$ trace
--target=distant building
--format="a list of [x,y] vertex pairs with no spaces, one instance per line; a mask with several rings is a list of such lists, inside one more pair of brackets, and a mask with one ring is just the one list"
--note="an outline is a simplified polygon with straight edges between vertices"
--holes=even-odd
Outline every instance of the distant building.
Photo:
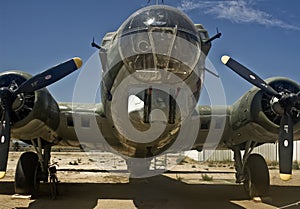
[[[232,160],[233,162],[233,152],[230,150],[204,150],[204,151],[196,153],[195,152],[191,152],[188,156],[196,160],[201,161],[209,161],[207,160],[214,161],[221,161]],[[252,153],[258,153],[264,156],[265,160],[268,161],[278,161],[278,143],[274,143],[276,144],[265,144],[255,148]],[[293,160],[300,161],[300,141],[295,141],[294,144]]]

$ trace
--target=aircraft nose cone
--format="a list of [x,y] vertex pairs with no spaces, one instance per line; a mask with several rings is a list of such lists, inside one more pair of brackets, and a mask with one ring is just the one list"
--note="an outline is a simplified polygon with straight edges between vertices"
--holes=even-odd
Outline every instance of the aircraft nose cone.
[[152,6],[144,8],[130,16],[121,27],[119,31],[119,51],[123,62],[131,74],[135,74],[138,79],[145,81],[165,82],[169,80],[170,74],[172,74],[184,81],[191,74],[198,64],[201,53],[201,43],[198,36],[197,31],[192,21],[184,14],[180,11],[171,7],[158,5],[160,6]]
[[135,31],[139,31],[148,29],[150,27],[167,27],[172,28],[176,27],[181,30],[188,31],[196,37],[198,37],[197,31],[192,21],[189,17],[179,10],[173,7],[168,6],[164,5],[156,5],[152,6],[148,6],[137,11],[128,18],[122,25],[120,29],[121,33],[125,35],[131,33]]

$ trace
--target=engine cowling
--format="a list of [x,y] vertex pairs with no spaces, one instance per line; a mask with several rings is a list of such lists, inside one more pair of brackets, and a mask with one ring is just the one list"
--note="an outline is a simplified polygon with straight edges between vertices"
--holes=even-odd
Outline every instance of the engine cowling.
[[[57,138],[55,131],[57,130],[59,123],[59,108],[56,102],[46,88],[33,92],[27,93],[23,93],[19,94],[13,103],[12,109],[13,109],[11,120],[12,124],[11,137],[13,138],[25,140],[36,139],[34,138],[40,137],[47,141],[52,142]],[[25,81],[32,77],[30,75],[24,72],[16,71],[8,71],[6,72],[0,73],[0,87],[8,87],[13,89],[18,87]],[[0,109],[2,116],[2,106]]]
[[[273,142],[277,141],[278,137],[280,121],[281,117],[279,113],[274,109],[280,105],[275,103],[275,99],[258,88],[254,87],[248,92],[244,95],[233,105],[230,118],[230,122],[233,132],[234,132],[232,141],[234,145],[235,144],[241,143],[241,140],[254,140],[258,142],[267,142],[265,141]],[[265,80],[267,83],[278,92],[289,91],[287,92],[298,93],[300,90],[300,86],[295,82],[287,78],[277,77]],[[299,112],[293,111],[294,132],[300,131],[300,121]],[[300,110],[300,103],[299,108]]]

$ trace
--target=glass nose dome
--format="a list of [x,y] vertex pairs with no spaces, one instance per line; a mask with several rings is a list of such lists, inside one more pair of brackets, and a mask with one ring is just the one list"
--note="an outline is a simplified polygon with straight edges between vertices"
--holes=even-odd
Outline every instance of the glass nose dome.
[[193,23],[188,16],[187,16],[181,11],[169,6],[159,5],[149,6],[137,11],[133,14],[124,22],[120,28],[122,35],[126,35],[129,33],[136,32],[140,30],[144,30],[150,27],[168,27],[172,28],[177,27],[178,31],[186,32],[196,40],[198,39],[197,31]]
[[119,30],[119,50],[123,61],[130,71],[135,72],[150,72],[157,75],[151,78],[159,80],[162,79],[160,73],[153,73],[158,70],[165,70],[178,76],[184,80],[193,70],[198,62],[201,52],[199,37],[198,37],[196,28],[191,20],[182,12],[172,7],[159,5],[144,8],[136,12],[126,20]]

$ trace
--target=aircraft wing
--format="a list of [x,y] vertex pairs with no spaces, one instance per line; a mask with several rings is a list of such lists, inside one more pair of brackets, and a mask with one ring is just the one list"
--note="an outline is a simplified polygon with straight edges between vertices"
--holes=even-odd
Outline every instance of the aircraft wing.
[[[60,111],[60,124],[57,130],[57,133],[60,139],[59,143],[60,145],[75,146],[87,146],[87,144],[103,144],[105,139],[101,136],[101,127],[105,126],[104,117],[104,112],[102,104],[92,104],[84,103],[80,104],[64,103],[58,103]],[[104,151],[100,145],[100,150]]]

